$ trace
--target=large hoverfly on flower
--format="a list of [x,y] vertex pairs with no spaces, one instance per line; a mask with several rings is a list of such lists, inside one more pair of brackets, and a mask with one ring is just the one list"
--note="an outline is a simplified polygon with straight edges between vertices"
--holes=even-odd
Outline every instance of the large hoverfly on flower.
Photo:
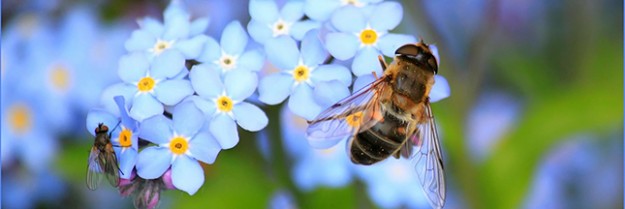
[[394,61],[388,66],[380,56],[380,62],[384,71],[383,75],[370,84],[328,108],[311,121],[307,131],[307,136],[312,146],[318,148],[327,148],[344,139],[349,139],[348,146],[348,151],[351,161],[356,164],[369,165],[379,162],[391,156],[396,158],[403,157],[413,159],[421,185],[432,207],[437,208],[442,208],[445,202],[446,190],[442,156],[435,120],[430,104],[429,94],[434,82],[434,76],[438,71],[437,57],[433,55],[432,48],[421,40],[415,44],[406,44],[396,50]]
[[107,179],[112,186],[117,187],[119,183],[119,167],[116,155],[111,142],[111,134],[108,127],[100,122],[94,131],[96,136],[94,143],[90,151],[88,162],[88,167],[86,181],[87,188],[91,190],[97,189],[101,180],[101,176],[105,175]]

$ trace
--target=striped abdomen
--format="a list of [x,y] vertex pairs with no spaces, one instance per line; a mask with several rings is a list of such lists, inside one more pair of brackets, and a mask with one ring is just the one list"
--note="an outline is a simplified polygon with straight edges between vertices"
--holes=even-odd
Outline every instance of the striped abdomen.
[[406,129],[409,123],[392,114],[390,111],[384,111],[383,120],[374,125],[370,128],[357,134],[351,142],[350,151],[349,149],[352,162],[359,164],[369,165],[385,159],[398,150],[406,139]]

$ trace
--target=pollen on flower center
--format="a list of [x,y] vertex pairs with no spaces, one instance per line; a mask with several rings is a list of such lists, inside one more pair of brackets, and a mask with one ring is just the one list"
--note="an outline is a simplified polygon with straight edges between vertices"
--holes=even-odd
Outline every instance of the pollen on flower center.
[[130,147],[132,144],[131,140],[132,134],[132,132],[128,129],[124,127],[120,133],[118,138],[121,147]]
[[171,46],[171,42],[164,41],[159,39],[155,44],[152,50],[154,54],[158,55],[159,54],[163,52],[163,51],[167,49]]
[[354,113],[347,116],[346,119],[345,118],[347,124],[352,127],[359,127],[362,122],[362,111],[361,111]]
[[235,68],[236,66],[236,57],[224,54],[220,59],[219,64],[220,65],[222,69],[226,70],[230,70]]
[[143,78],[137,83],[137,86],[140,92],[148,92],[152,91],[155,85],[155,83],[154,79],[148,76],[147,76]]
[[28,132],[31,128],[32,122],[31,118],[32,114],[29,108],[24,104],[18,103],[9,108],[8,113],[7,115],[10,126],[15,133],[20,134]]
[[364,6],[364,3],[359,1],[360,0],[342,0],[342,4],[345,5],[352,5],[357,7],[361,7]]
[[176,137],[175,137],[170,140],[169,149],[170,147],[171,152],[178,155],[183,154],[188,150],[188,144],[187,140],[183,137],[178,137],[180,136]]
[[49,78],[52,85],[54,89],[61,91],[66,91],[69,87],[70,83],[70,75],[68,71],[64,66],[60,64],[56,64],[52,69],[50,73],[50,77]]
[[232,100],[227,96],[222,96],[217,99],[216,104],[218,109],[223,112],[229,112],[232,110],[233,106],[234,105]]
[[280,19],[274,23],[272,27],[273,33],[273,37],[276,37],[280,35],[288,35],[290,31],[290,24],[286,22],[281,19]]
[[310,72],[309,68],[308,67],[303,65],[299,65],[294,69],[293,74],[294,79],[298,82],[300,82],[308,80]]
[[371,45],[376,43],[378,36],[378,35],[375,30],[369,29],[364,29],[360,34],[360,39],[362,44],[367,45]]

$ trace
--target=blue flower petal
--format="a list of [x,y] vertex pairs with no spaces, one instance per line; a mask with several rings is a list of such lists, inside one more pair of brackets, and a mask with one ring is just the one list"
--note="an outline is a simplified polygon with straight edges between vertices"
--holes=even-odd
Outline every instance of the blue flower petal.
[[295,90],[289,99],[288,104],[289,109],[294,113],[298,115],[303,117],[308,120],[312,120],[324,109],[317,104],[314,98],[313,89],[309,86],[305,84],[297,86]]
[[126,41],[124,45],[127,51],[140,51],[148,49],[152,47],[156,41],[157,41],[155,36],[146,30],[136,30],[134,31],[133,31],[130,38]]
[[210,20],[208,17],[201,17],[192,21],[190,27],[190,33],[189,35],[193,36],[201,34],[205,32],[208,27]]
[[147,58],[144,53],[136,52],[137,53],[132,53],[124,56],[120,58],[119,65],[118,75],[124,82],[129,83],[138,82],[142,77],[146,76],[146,72],[148,71],[150,65]]
[[246,32],[239,21],[233,21],[225,27],[221,37],[220,43],[222,47],[225,52],[231,55],[240,55],[244,50],[246,46],[248,41],[248,37]]
[[248,24],[247,28],[250,35],[257,43],[263,44],[268,40],[273,37],[273,33],[269,26],[267,25],[254,20],[251,20]]
[[122,125],[123,125],[129,129],[134,131],[137,127],[137,124],[135,120],[131,118],[128,114],[128,110],[126,105],[125,98],[122,96],[117,96],[115,97],[114,98],[115,102],[117,105],[120,112],[120,116]]
[[258,21],[263,24],[271,24],[277,20],[279,18],[277,5],[276,5],[275,1],[257,0],[251,0],[249,4],[249,9],[250,15],[253,20]]
[[342,82],[335,80],[330,81],[326,81],[318,83],[314,89],[315,101],[322,107],[328,107],[334,104],[342,99],[347,97],[351,94],[347,86],[345,86]]
[[417,42],[415,37],[411,35],[398,34],[394,34],[388,33],[390,34],[386,34],[380,38],[378,42],[378,46],[381,52],[386,56],[390,57],[394,57],[395,55],[395,51],[400,47],[406,44],[412,43],[416,43]]
[[219,114],[214,117],[210,123],[209,128],[210,131],[215,138],[223,149],[229,149],[235,146],[239,142],[239,138],[236,123],[228,115],[224,114]]
[[137,86],[123,83],[118,83],[110,86],[104,89],[100,97],[100,104],[108,111],[115,115],[119,115],[119,110],[113,98],[120,95],[124,97],[126,101],[129,101],[127,105],[130,106],[132,102],[131,98],[132,99],[137,91],[138,91]]
[[205,163],[212,164],[215,160],[221,150],[221,147],[215,138],[209,133],[205,131],[201,131],[190,140],[189,150],[192,156],[197,159]]
[[[355,92],[361,89],[367,85],[373,83],[371,82],[375,81],[375,77],[371,74],[366,74],[364,75],[359,77],[354,81],[353,88],[353,92]],[[378,76],[380,76],[379,74]]]
[[126,149],[126,150],[118,152],[120,156],[118,160],[119,162],[119,166],[121,173],[120,172],[120,177],[126,179],[130,179],[132,172],[132,171],[136,164],[137,160],[137,154],[138,156],[137,150],[131,149]]
[[164,40],[175,40],[185,38],[187,38],[190,32],[190,28],[191,26],[189,21],[188,20],[188,16],[184,15],[176,15],[176,16],[165,20],[165,30],[162,36]]
[[238,101],[242,101],[253,94],[258,84],[258,80],[257,76],[255,72],[249,71],[240,70],[238,71],[232,71],[226,74],[224,81],[226,92],[233,100]]
[[198,161],[190,157],[185,155],[180,155],[175,161],[172,165],[172,183],[176,188],[186,192],[191,196],[197,192],[204,182],[204,174],[203,170]]
[[173,125],[171,120],[162,115],[157,115],[157,116],[146,119],[141,124],[139,132],[139,137],[145,140],[152,142],[156,144],[161,144],[168,143],[174,132]]
[[136,164],[137,174],[141,177],[145,179],[155,179],[161,176],[170,166],[172,155],[170,151],[166,148],[152,146],[144,149],[138,154]]
[[441,63],[440,57],[439,55],[437,46],[433,44],[430,44],[429,47],[432,54],[436,59],[437,63],[437,66],[438,64],[440,68],[440,61]]
[[244,129],[250,131],[258,131],[266,127],[268,123],[268,119],[265,113],[261,109],[256,106],[246,102],[242,102],[234,106],[233,111],[234,117],[238,125]]
[[401,4],[397,2],[385,2],[377,5],[374,9],[372,14],[369,18],[369,22],[371,27],[377,31],[388,31],[393,29],[399,25],[403,16],[403,10]]
[[170,19],[175,18],[179,16],[188,17],[189,15],[187,11],[186,10],[186,6],[183,1],[171,1],[170,3],[165,9],[163,13],[163,18],[164,18],[166,22],[172,20]]
[[102,123],[107,126],[111,129],[118,123],[119,119],[107,111],[106,111],[102,109],[93,109],[88,112],[86,120],[86,127],[88,132],[95,136],[95,130],[98,126],[99,123]]
[[212,99],[220,95],[224,89],[223,85],[220,78],[220,72],[213,68],[211,68],[207,65],[202,64],[194,66],[189,74],[189,77],[193,88],[198,95],[203,98],[208,99]]
[[439,75],[435,75],[435,82],[429,95],[430,99],[430,102],[436,102],[450,96],[450,89],[449,85],[447,81],[444,77]]
[[153,61],[151,68],[150,73],[153,78],[158,79],[170,78],[175,76],[180,73],[180,71],[184,69],[185,59],[182,53],[177,50],[165,50],[155,59]]
[[360,43],[356,36],[351,34],[343,33],[329,33],[326,37],[326,43],[325,45],[329,53],[337,59],[342,60],[346,60],[351,58],[355,55],[359,48]]
[[304,9],[305,14],[312,19],[318,21],[324,21],[329,19],[334,11],[341,6],[340,1],[332,0],[316,0],[314,1],[306,1],[306,3]]
[[326,51],[318,36],[319,36],[318,30],[312,30],[307,33],[301,43],[301,54],[303,61],[306,66],[316,66],[323,63],[327,59],[329,55]]
[[204,124],[205,120],[201,110],[198,109],[194,103],[190,102],[185,102],[176,106],[172,113],[173,117],[173,122],[174,128],[178,134],[186,137],[190,137],[195,135],[200,129]]
[[358,8],[349,6],[347,7],[343,7],[336,10],[331,18],[331,22],[333,26],[337,29],[342,32],[355,33],[360,33],[366,26],[366,19],[362,12]]
[[208,36],[204,35],[199,35],[190,39],[182,40],[176,43],[174,46],[177,49],[182,53],[185,58],[190,59],[194,59],[198,57],[204,48],[204,43],[208,40]]
[[183,102],[186,102],[188,100],[193,102],[197,108],[198,108],[205,114],[203,115],[212,116],[216,111],[216,104],[212,101],[202,98],[198,96],[193,95],[193,96],[186,98],[188,99],[183,100]]
[[183,79],[185,80],[166,80],[161,82],[157,84],[157,86],[154,91],[154,94],[158,100],[164,104],[169,106],[174,105],[178,103],[183,99],[188,96],[193,95],[194,91],[189,80]]
[[311,79],[314,84],[324,81],[337,80],[343,83],[344,86],[350,86],[352,82],[352,75],[349,69],[342,65],[334,64],[328,65],[322,65],[312,71],[310,80]]
[[358,53],[352,63],[352,69],[353,73],[357,76],[363,76],[361,75],[371,74],[375,71],[379,77],[382,75],[382,68],[378,58],[379,53],[378,50],[372,47],[365,47]]
[[265,62],[263,53],[261,51],[257,50],[250,50],[245,52],[239,57],[239,59],[238,68],[253,71],[260,71],[262,68]]
[[287,1],[280,11],[280,15],[283,20],[287,22],[294,22],[300,20],[304,15],[304,9],[303,11],[304,2],[298,1]]
[[152,34],[155,37],[160,37],[164,31],[164,27],[160,21],[155,19],[151,17],[147,17],[138,21],[138,23],[142,30],[145,30]]
[[300,57],[300,53],[297,46],[296,42],[291,38],[287,36],[281,36],[268,40],[265,44],[265,50],[269,61],[278,68],[282,70],[293,70],[297,66]]
[[318,29],[321,27],[321,23],[315,21],[307,20],[305,21],[300,21],[296,22],[292,25],[290,30],[290,34],[294,39],[298,40],[302,40],[307,32],[314,29]]
[[208,37],[208,38],[203,45],[203,50],[198,57],[197,60],[201,62],[207,63],[211,63],[214,61],[218,60],[221,56],[221,48],[215,39],[211,37]]
[[274,105],[279,103],[283,101],[288,97],[292,90],[292,87],[295,81],[291,75],[282,73],[276,73],[265,77],[261,80],[258,88],[259,94],[259,100],[267,104]]
[[152,95],[147,93],[143,93],[136,96],[133,103],[134,103],[131,108],[129,114],[131,117],[140,122],[150,117],[163,113],[164,109],[163,105]]
[[48,169],[57,153],[60,149],[57,139],[53,138],[53,136],[38,131],[32,133],[28,140],[24,140],[18,143],[19,147],[17,149],[21,151],[22,159],[27,168],[35,173],[43,171]]

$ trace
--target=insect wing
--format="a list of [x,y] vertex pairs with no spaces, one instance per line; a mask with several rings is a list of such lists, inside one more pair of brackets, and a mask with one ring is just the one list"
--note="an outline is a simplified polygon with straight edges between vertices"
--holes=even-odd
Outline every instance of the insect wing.
[[359,90],[352,95],[338,102],[318,115],[314,120],[310,121],[307,130],[307,137],[311,146],[315,148],[328,148],[336,144],[342,140],[351,137],[360,130],[366,130],[381,119],[380,112],[380,106],[377,98],[386,85],[385,78],[381,78]]
[[445,179],[442,156],[439,139],[434,117],[431,110],[430,103],[426,102],[425,109],[428,118],[428,122],[418,125],[418,130],[414,136],[410,137],[409,142],[420,147],[415,147],[415,151],[412,155],[413,160],[418,177],[423,190],[430,204],[434,208],[441,208],[445,205],[446,189]]
[[100,157],[102,155],[99,150],[95,147],[92,147],[91,151],[90,152],[88,162],[88,166],[86,178],[86,184],[88,189],[93,190],[97,189],[104,171]]
[[111,146],[110,150],[106,150],[106,154],[102,155],[104,159],[106,162],[104,168],[105,173],[107,174],[106,177],[109,182],[112,186],[117,187],[119,184],[119,168],[118,163],[115,152],[113,150]]

